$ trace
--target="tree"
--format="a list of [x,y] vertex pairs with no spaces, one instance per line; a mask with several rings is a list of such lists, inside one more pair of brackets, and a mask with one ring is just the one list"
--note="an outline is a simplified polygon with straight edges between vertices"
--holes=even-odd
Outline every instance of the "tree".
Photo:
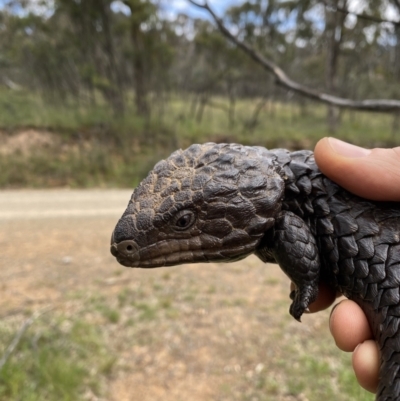
[[[0,13],[0,70],[3,80],[38,92],[46,98],[67,103],[70,99],[83,105],[106,101],[117,117],[131,108],[131,98],[137,114],[150,118],[152,109],[157,108],[161,117],[167,101],[175,93],[191,99],[192,111],[200,123],[206,107],[217,107],[226,111],[230,126],[237,122],[235,115],[236,98],[243,97],[256,99],[253,115],[244,125],[255,124],[267,101],[298,102],[305,111],[304,103],[294,93],[324,102],[329,107],[328,118],[329,125],[333,131],[338,122],[333,111],[336,107],[391,112],[399,109],[398,95],[399,64],[400,53],[399,24],[386,25],[382,6],[389,3],[398,8],[398,0],[364,0],[362,12],[349,12],[347,0],[248,0],[228,9],[220,20],[207,5],[199,5],[210,10],[216,22],[179,15],[175,19],[165,18],[154,1],[146,0],[123,0],[126,10],[116,12],[112,0],[57,0],[42,13],[34,14],[28,0],[9,0],[9,6]],[[367,97],[386,98],[379,101],[361,101]],[[234,28],[236,32],[233,36],[226,27]],[[271,72],[267,79],[263,68]],[[228,98],[228,105],[219,99]]]
[[[327,45],[326,68],[326,88],[329,94],[337,95],[338,83],[338,67],[340,52],[344,34],[344,23],[346,18],[346,14],[335,11],[335,8],[339,7],[347,9],[347,0],[331,0],[332,4],[328,3],[325,7],[325,33]],[[330,132],[334,133],[336,131],[338,115],[334,106],[328,105],[327,121]]]
[[148,100],[149,70],[149,66],[146,60],[146,42],[149,36],[148,33],[150,26],[152,17],[155,18],[155,6],[150,1],[132,0],[124,0],[124,4],[130,9],[130,33],[133,49],[133,70],[135,86],[135,97],[136,107],[138,114],[146,116],[149,115],[150,111]]
[[113,21],[113,17],[110,7],[112,0],[88,0],[82,1],[56,0],[55,5],[55,11],[51,19],[59,22],[64,19],[68,20],[64,28],[70,35],[68,41],[73,43],[80,52],[80,77],[85,84],[89,87],[90,93],[95,88],[101,91],[114,110],[114,113],[118,116],[123,114],[125,109],[124,92],[121,76],[120,66],[118,65],[115,44],[115,34],[112,29]]
[[253,47],[230,32],[226,27],[223,22],[210,7],[207,2],[200,4],[192,0],[188,0],[193,4],[208,11],[214,19],[221,32],[254,60],[274,75],[279,84],[302,95],[321,102],[338,107],[369,111],[382,112],[392,112],[400,109],[400,101],[388,99],[368,100],[359,100],[361,101],[347,99],[317,91],[292,80],[287,75],[278,65],[271,60],[265,57]]

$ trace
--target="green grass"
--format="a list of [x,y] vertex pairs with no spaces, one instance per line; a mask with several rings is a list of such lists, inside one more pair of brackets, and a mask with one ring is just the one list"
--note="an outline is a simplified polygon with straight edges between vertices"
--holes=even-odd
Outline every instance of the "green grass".
[[361,388],[356,381],[350,363],[350,354],[339,353],[328,337],[324,336],[317,340],[317,334],[313,333],[309,339],[300,344],[296,335],[292,334],[288,340],[280,335],[276,341],[281,350],[281,358],[267,361],[268,367],[259,372],[255,372],[247,378],[246,382],[238,383],[238,388],[244,388],[243,401],[248,401],[256,399],[262,401],[275,400],[279,394],[287,394],[290,399],[306,399],[311,401],[328,400],[355,401],[373,401],[376,397]]
[[[98,375],[110,375],[115,360],[107,350],[102,334],[100,329],[87,323],[83,319],[65,320],[53,321],[49,315],[46,319],[41,318],[35,322],[24,335],[18,346],[0,372],[0,400],[5,401],[25,400],[30,401],[50,401],[57,400],[68,401],[83,400],[85,392],[89,391],[94,394],[101,395],[104,389],[99,381],[92,378]],[[0,330],[0,343],[4,346],[8,345],[15,334],[11,325],[2,323]]]
[[[323,324],[310,325],[306,318],[303,326],[294,322],[287,312],[289,302],[286,296],[266,305],[269,300],[263,290],[268,291],[267,284],[263,284],[270,275],[261,267],[259,273],[243,288],[242,280],[232,288],[231,274],[227,270],[216,278],[213,271],[194,280],[192,275],[183,271],[136,276],[130,284],[111,294],[108,287],[102,287],[87,296],[74,290],[68,299],[79,301],[79,309],[68,317],[61,312],[57,315],[48,313],[39,318],[28,330],[0,374],[0,401],[28,400],[33,401],[108,399],[114,382],[125,375],[125,381],[138,380],[137,372],[148,386],[157,386],[160,378],[176,383],[188,382],[185,388],[190,388],[190,372],[200,372],[198,381],[213,389],[214,399],[241,401],[291,399],[358,401],[372,401],[374,397],[359,388],[352,371],[349,354],[340,353],[327,330],[328,314],[322,320]],[[25,317],[20,316],[19,321],[2,322],[0,326],[0,356],[10,343]],[[178,366],[184,367],[185,376],[174,376],[173,371]],[[247,299],[248,286],[257,286],[257,282],[261,286]],[[185,294],[193,294],[197,289],[197,296],[189,300]],[[132,390],[132,400],[139,400],[137,394]],[[155,282],[165,284],[156,287]]]
[[[326,109],[323,105],[309,102],[305,110],[294,104],[266,103],[257,122],[253,127],[249,126],[257,100],[238,100],[234,125],[230,127],[226,111],[206,106],[202,121],[198,121],[191,111],[190,99],[185,99],[175,96],[167,103],[163,115],[155,108],[149,122],[135,115],[133,105],[129,105],[125,117],[116,119],[106,105],[100,104],[95,107],[82,106],[72,102],[66,104],[48,103],[31,94],[23,92],[7,92],[3,90],[0,94],[0,125],[11,135],[24,127],[33,127],[50,130],[58,142],[50,149],[0,156],[0,188],[11,187],[133,187],[142,179],[158,160],[167,156],[177,148],[208,141],[225,142],[237,142],[250,145],[261,145],[269,148],[284,147],[291,149],[312,148],[319,139],[330,134],[326,124]],[[392,132],[392,115],[372,114],[342,111],[340,126],[335,136],[363,146],[390,146],[396,144],[396,133]],[[221,98],[213,100],[217,103],[227,105],[227,101]]]

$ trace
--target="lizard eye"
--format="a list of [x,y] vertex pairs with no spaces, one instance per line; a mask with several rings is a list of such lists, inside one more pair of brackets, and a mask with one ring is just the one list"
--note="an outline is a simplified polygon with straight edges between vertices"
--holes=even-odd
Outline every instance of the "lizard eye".
[[176,230],[182,231],[187,229],[191,227],[194,224],[195,220],[195,215],[192,211],[188,210],[185,210],[178,213],[174,220],[173,227]]

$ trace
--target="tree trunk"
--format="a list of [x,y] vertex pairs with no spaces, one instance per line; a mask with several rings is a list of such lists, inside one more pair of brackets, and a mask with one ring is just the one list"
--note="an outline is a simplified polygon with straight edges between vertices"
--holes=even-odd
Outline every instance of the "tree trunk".
[[235,90],[233,80],[229,79],[227,81],[227,88],[229,100],[228,118],[229,124],[229,129],[233,129],[235,122],[235,111],[236,101]]
[[[394,55],[394,76],[397,81],[400,81],[400,26],[397,25],[394,27],[395,31],[396,43],[394,49],[395,54]],[[396,111],[393,115],[392,132],[392,136],[394,139],[399,131],[400,127],[400,113]],[[400,13],[400,0],[392,0],[392,4],[397,8],[398,13]],[[396,86],[395,93],[396,98],[399,94],[399,91]]]
[[[334,11],[332,11],[326,6],[326,27],[325,29],[327,45],[326,72],[326,77],[325,77],[327,92],[330,94],[335,95],[337,91],[337,70],[340,51],[340,47],[342,40],[342,32],[346,15],[347,14]],[[329,105],[327,108],[327,119],[328,129],[330,133],[334,133],[338,126],[338,111],[336,107]],[[347,8],[347,0],[332,0],[332,5],[336,10],[336,7]]]
[[112,106],[114,113],[119,116],[124,114],[125,106],[123,86],[121,81],[116,59],[114,46],[110,24],[110,14],[109,4],[103,0],[99,2],[100,7],[99,8],[102,20],[104,32],[104,45],[108,60],[107,67],[106,65],[107,76],[111,85],[108,91],[109,100]]
[[146,48],[144,35],[145,35],[141,28],[141,24],[147,21],[152,14],[149,7],[151,6],[150,1],[134,0],[123,0],[123,3],[129,8],[131,13],[130,18],[130,34],[134,52],[133,65],[133,69],[135,92],[135,100],[136,110],[139,115],[144,116],[148,118],[150,115],[150,109],[148,97],[148,83],[149,65],[146,65]]
[[197,106],[198,102],[198,98],[199,96],[195,93],[193,96],[191,103],[190,108],[189,114],[191,118],[195,118],[196,114]]
[[200,124],[202,121],[204,113],[204,111],[209,99],[209,97],[207,93],[203,93],[200,97],[200,102],[199,107],[197,112],[196,121]]
[[251,119],[246,122],[244,128],[245,133],[249,135],[253,133],[259,122],[259,116],[264,107],[268,101],[268,98],[263,97],[258,103],[257,103],[254,109]]
[[148,93],[146,80],[147,80],[146,74],[145,61],[145,52],[142,34],[140,27],[140,22],[135,19],[132,19],[131,28],[131,37],[134,48],[135,53],[133,63],[134,76],[135,92],[135,99],[136,109],[138,114],[144,116],[148,116],[150,112],[148,102],[147,95]]
[[[400,26],[396,24],[395,29],[396,42],[395,49],[395,61],[394,59],[395,75],[396,79],[400,80]],[[391,0],[392,4],[397,8],[397,11],[400,15],[400,0]]]

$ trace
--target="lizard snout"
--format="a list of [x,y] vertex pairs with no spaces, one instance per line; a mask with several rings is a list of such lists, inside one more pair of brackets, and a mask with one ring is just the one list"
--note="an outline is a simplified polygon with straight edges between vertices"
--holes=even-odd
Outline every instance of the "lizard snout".
[[131,263],[135,261],[139,260],[139,248],[135,241],[131,240],[126,240],[119,243],[114,243],[112,235],[111,247],[110,250],[111,254],[119,260],[123,264],[123,260],[129,260]]

